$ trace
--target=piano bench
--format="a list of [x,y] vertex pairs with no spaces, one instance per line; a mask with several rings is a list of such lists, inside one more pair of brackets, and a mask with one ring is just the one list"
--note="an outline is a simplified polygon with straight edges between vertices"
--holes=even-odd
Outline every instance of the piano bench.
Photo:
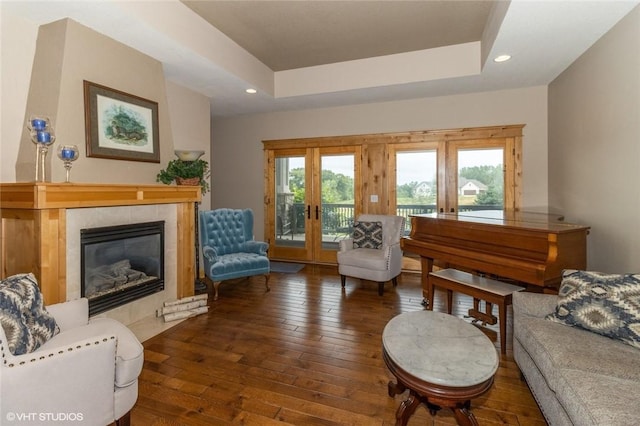
[[[495,324],[498,319],[500,332],[500,343],[501,353],[506,353],[506,307],[512,303],[512,293],[524,290],[522,287],[475,275],[455,269],[449,268],[430,273],[427,284],[428,298],[429,303],[427,309],[433,310],[434,287],[439,287],[447,290],[447,313],[452,314],[452,297],[454,291],[473,297],[474,308],[469,310],[470,316],[485,323]],[[492,304],[498,305],[498,318],[492,314]],[[479,308],[480,299],[485,301],[485,312],[481,312]]]

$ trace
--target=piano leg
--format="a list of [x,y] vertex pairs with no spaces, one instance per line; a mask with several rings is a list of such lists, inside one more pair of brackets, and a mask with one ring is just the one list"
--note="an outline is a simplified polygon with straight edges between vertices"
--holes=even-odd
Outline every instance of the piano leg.
[[426,307],[431,310],[433,309],[433,304],[431,299],[433,299],[433,287],[430,281],[429,275],[433,268],[434,259],[421,256],[421,269],[422,287],[423,299],[422,304]]

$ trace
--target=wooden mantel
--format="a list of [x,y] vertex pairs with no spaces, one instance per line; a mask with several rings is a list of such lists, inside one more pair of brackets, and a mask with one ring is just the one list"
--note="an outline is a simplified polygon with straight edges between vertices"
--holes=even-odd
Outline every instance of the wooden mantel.
[[195,278],[195,202],[201,201],[201,190],[199,186],[102,184],[19,182],[17,183],[0,183],[0,214],[1,218],[0,235],[1,260],[0,279],[17,273],[32,272],[38,278],[46,303],[51,304],[66,300],[66,209],[163,204],[177,204],[177,298],[193,295]]

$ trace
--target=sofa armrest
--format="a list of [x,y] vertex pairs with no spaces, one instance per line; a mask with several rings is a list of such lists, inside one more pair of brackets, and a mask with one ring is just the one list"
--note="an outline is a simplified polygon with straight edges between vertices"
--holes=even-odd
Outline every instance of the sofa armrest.
[[[88,339],[80,340],[71,344],[36,351],[7,359],[0,366],[0,376],[3,383],[0,387],[1,411],[0,416],[4,420],[9,413],[75,413],[83,424],[110,424],[114,418],[114,388],[116,336],[102,335]],[[82,407],[82,413],[78,412],[78,407]]]
[[353,239],[351,238],[346,238],[339,241],[339,251],[343,251],[352,250],[353,248]]
[[47,311],[55,318],[57,324],[61,331],[67,330],[88,324],[89,317],[88,298],[82,298],[75,300],[69,301],[46,306]]
[[399,242],[393,244],[384,246],[383,249],[386,250],[388,256],[398,256],[402,257],[402,250]]
[[386,255],[388,263],[388,270],[393,274],[391,275],[396,275],[400,273],[402,269],[402,260],[403,254],[399,242],[385,247],[387,251]]
[[557,300],[558,296],[554,295],[521,291],[513,294],[512,300],[514,316],[530,316],[542,318],[554,311],[557,305]]
[[392,259],[402,259],[403,253],[401,248],[400,243],[396,243],[386,246],[385,248],[387,251],[387,256]]

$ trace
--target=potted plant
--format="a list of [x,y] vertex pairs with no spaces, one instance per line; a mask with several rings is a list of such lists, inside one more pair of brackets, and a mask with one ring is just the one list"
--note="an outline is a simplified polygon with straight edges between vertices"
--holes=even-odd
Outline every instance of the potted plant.
[[178,158],[173,160],[169,161],[166,168],[160,171],[157,176],[157,182],[161,182],[165,184],[170,184],[174,181],[179,185],[201,185],[203,195],[209,190],[209,185],[206,179],[210,176],[210,172],[208,162],[202,159],[198,159],[191,161],[186,161]]

